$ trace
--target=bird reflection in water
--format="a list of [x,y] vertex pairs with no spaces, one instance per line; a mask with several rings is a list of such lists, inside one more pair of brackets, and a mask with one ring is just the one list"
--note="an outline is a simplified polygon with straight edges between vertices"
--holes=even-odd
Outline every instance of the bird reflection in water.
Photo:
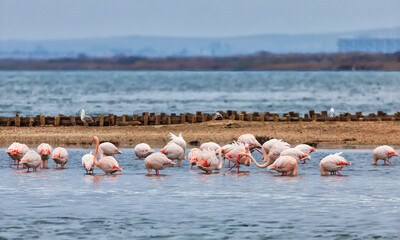
[[92,183],[98,186],[100,182],[112,183],[116,183],[121,175],[119,174],[106,174],[102,175],[90,174],[84,174],[83,177],[83,181],[86,183]]

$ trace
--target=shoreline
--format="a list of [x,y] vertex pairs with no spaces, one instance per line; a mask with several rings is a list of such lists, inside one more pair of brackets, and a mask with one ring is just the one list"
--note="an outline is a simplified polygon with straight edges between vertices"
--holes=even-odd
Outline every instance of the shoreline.
[[293,122],[289,123],[283,122],[254,122],[231,120],[222,120],[199,123],[164,125],[138,126],[86,127],[82,126],[58,127],[51,126],[37,127],[0,127],[0,147],[7,148],[13,141],[24,143],[31,147],[36,147],[41,143],[46,142],[54,147],[61,146],[71,148],[91,148],[90,142],[92,136],[97,135],[101,141],[110,141],[120,148],[133,148],[137,143],[146,142],[151,146],[157,148],[163,147],[169,140],[168,133],[182,134],[187,143],[187,148],[193,148],[205,142],[212,141],[222,145],[230,143],[237,139],[241,134],[250,133],[256,136],[260,142],[273,138],[282,139],[293,145],[305,143],[318,148],[339,149],[371,149],[379,145],[400,146],[400,123],[395,121],[367,122]]

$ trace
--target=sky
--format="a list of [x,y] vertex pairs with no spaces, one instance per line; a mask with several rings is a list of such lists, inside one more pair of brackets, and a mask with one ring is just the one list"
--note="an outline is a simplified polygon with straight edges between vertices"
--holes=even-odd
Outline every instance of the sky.
[[155,36],[202,37],[216,37],[239,36],[275,33],[300,34],[341,32],[395,27],[400,26],[400,0],[261,0],[116,0],[0,0],[0,40],[12,40],[67,39],[134,35]]

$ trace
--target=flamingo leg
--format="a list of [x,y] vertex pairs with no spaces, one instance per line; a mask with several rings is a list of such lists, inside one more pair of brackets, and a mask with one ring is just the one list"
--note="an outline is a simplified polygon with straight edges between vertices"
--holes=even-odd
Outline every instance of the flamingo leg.
[[336,172],[337,174],[341,176],[341,175],[337,170]]
[[156,175],[159,175],[159,170],[156,170]]
[[238,164],[237,167],[237,171],[239,174],[240,170],[240,164]]
[[388,161],[391,166],[392,164],[388,159],[387,161],[387,163]]
[[228,160],[228,167],[230,167],[230,160]]
[[258,149],[256,147],[255,150],[259,152],[261,154],[263,153]]
[[115,155],[112,156],[117,160],[115,161],[119,162],[117,158],[116,159]]
[[194,168],[193,167],[193,166],[192,164],[190,169]]
[[235,165],[231,167],[228,171],[231,171],[236,165],[235,163]]

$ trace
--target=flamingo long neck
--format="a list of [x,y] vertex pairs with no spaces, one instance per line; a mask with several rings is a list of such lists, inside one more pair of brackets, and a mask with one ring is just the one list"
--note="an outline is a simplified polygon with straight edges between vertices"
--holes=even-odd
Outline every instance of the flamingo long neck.
[[222,155],[223,153],[222,152],[224,151],[220,150],[218,155],[219,157],[219,164],[217,169],[215,170],[219,170],[222,169]]
[[266,168],[269,164],[269,162],[262,164],[262,165],[257,162],[252,156],[253,155],[249,154],[248,155],[256,166],[260,168]]
[[373,158],[373,165],[376,165],[377,163],[377,157],[375,155]]
[[297,169],[298,167],[297,162],[293,170],[292,171],[292,176],[296,176],[297,174]]
[[263,148],[262,148],[263,162],[267,162],[268,156],[266,150]]
[[96,142],[96,146],[97,144],[94,156],[94,164],[99,167],[99,162],[97,160],[97,156],[99,149],[99,139],[96,137],[94,137]]
[[320,165],[321,176],[325,176],[330,174],[323,168],[321,164]]

